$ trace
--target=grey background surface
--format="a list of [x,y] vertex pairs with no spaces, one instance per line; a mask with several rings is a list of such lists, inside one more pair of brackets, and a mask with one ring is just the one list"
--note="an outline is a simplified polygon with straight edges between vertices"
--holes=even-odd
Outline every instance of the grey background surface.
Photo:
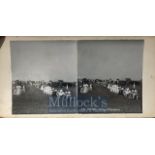
[[118,78],[123,79],[128,77],[134,80],[142,80],[142,68],[143,52],[143,48],[144,42],[141,40],[127,40],[123,41],[119,40],[110,41],[106,40],[101,41],[94,40],[88,41],[89,40],[85,41],[11,41],[11,50],[12,72],[12,76],[13,80],[50,80],[54,80],[75,81],[79,78],[87,78],[94,79],[98,78],[103,79],[107,79],[111,78],[114,79]]
[[123,79],[128,77],[135,80],[141,80],[142,78],[142,67],[143,51],[143,47],[144,43],[143,40],[127,40],[123,41],[119,40],[120,41],[113,40],[115,41],[110,41],[106,40],[108,41],[79,41],[78,44],[78,77],[81,78],[89,78],[94,79],[98,78],[103,79],[107,79],[109,78],[114,79],[118,78]]
[[12,74],[13,80],[46,80],[44,81],[52,80],[77,81],[77,45],[75,41],[12,41],[11,44],[11,50],[12,70]]

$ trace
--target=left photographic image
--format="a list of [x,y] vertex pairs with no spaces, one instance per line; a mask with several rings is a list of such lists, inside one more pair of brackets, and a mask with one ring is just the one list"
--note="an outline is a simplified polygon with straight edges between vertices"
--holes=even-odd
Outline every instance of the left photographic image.
[[12,77],[12,114],[39,114],[70,113],[77,113],[78,109],[76,104],[77,90],[77,46],[76,41],[11,41],[11,55]]

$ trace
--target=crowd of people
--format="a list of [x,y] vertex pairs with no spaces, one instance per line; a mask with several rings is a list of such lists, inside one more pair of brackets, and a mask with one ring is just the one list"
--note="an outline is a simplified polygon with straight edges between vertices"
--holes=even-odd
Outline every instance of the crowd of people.
[[108,80],[97,80],[83,79],[79,79],[78,84],[79,82],[79,92],[83,94],[87,94],[88,92],[93,90],[93,86],[95,85],[99,85],[107,89],[112,93],[120,95],[122,95],[127,98],[130,99],[138,100],[139,98],[139,94],[136,84],[136,82],[132,81],[128,82],[130,81],[126,81],[120,82],[118,79],[114,81],[110,80],[112,79]]
[[126,86],[124,87],[120,85],[114,83],[114,84],[109,83],[107,87],[108,90],[113,93],[117,94],[122,95],[127,98],[132,99],[136,99],[137,101],[139,97],[138,94],[138,89],[137,91],[136,86],[134,83],[133,86]]
[[51,87],[51,86],[46,84],[42,84],[40,88],[40,89],[43,93],[47,95],[51,95],[60,97],[63,96],[70,97],[71,95],[71,91],[69,89],[68,85],[65,87],[61,88],[57,88]]
[[62,84],[58,85],[54,87],[53,85],[52,87],[52,82],[50,81],[47,82],[43,81],[23,81],[15,80],[17,81],[13,81],[12,87],[12,91],[13,95],[18,96],[25,93],[26,92],[31,88],[29,87],[34,87],[41,90],[43,93],[43,94],[47,95],[64,96],[68,97],[72,95],[71,91],[70,90],[68,85],[62,86]]
[[[110,80],[95,80],[81,79],[83,80],[78,80],[78,84],[79,92],[82,94],[86,94],[91,91],[93,91],[94,84],[95,85],[99,85],[107,89],[112,93],[119,95],[123,95],[125,98],[138,100],[139,98],[139,94],[136,83],[132,82],[132,84],[130,83],[124,82],[124,84],[123,84],[118,80],[114,81]],[[15,80],[17,81],[13,81],[12,87],[12,91],[13,95],[19,96],[19,95],[23,94],[29,90],[31,88],[29,87],[34,87],[40,90],[46,95],[65,96],[70,97],[68,96],[72,96],[72,92],[71,92],[69,84],[65,84],[62,82],[58,82],[57,85],[55,85],[50,81],[47,82],[43,81],[23,81]]]

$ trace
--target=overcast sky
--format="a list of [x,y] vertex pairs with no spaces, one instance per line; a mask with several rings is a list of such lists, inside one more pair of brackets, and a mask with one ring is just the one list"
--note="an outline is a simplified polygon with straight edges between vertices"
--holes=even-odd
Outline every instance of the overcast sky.
[[143,49],[143,41],[79,41],[78,46],[78,77],[81,78],[85,78],[83,77],[89,78],[96,79],[94,78],[106,79],[110,78],[114,79],[118,78],[123,79],[127,77],[128,77],[135,80],[141,80],[142,78],[142,69]]
[[72,81],[76,81],[77,79],[77,43],[74,41],[12,41],[11,44],[12,66],[13,80],[18,80],[16,79],[23,80],[57,80]]
[[107,79],[111,78],[114,79],[118,78],[123,79],[128,77],[137,80],[142,80],[142,69],[143,47],[143,41],[99,41],[94,41],[39,41],[15,41],[11,42],[11,50],[12,70],[13,80],[47,80],[54,80],[75,81],[79,78],[89,78],[94,79],[98,78],[103,79]]

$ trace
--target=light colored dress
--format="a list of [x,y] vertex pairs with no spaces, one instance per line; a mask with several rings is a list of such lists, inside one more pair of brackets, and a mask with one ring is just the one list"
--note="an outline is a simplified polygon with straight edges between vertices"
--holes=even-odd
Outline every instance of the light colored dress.
[[14,95],[20,96],[18,95],[21,95],[22,91],[22,87],[19,85],[18,84],[15,88],[14,93],[13,91]]
[[45,86],[43,92],[48,95],[52,95],[53,93],[52,88],[49,86]]
[[88,84],[84,84],[83,87],[82,87],[80,92],[86,94],[84,93],[88,93],[89,89]]

